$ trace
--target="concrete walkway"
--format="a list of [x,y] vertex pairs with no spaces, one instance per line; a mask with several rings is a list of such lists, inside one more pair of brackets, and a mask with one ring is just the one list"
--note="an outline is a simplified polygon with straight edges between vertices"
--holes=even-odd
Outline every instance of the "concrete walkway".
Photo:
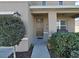
[[13,47],[0,47],[0,58],[8,58],[13,52]]
[[34,47],[32,53],[31,58],[50,58],[50,56],[48,50],[46,46],[46,43],[42,40],[44,39],[36,39],[35,44],[34,42]]

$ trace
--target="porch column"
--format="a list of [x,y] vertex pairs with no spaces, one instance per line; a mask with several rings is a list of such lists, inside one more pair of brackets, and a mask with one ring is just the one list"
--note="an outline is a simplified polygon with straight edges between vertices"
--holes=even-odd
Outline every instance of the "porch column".
[[57,28],[56,23],[57,25],[56,21],[57,23],[57,16],[56,12],[52,11],[51,10],[48,14],[48,18],[49,30],[49,37],[53,34],[51,33],[57,32]]
[[75,18],[69,18],[68,21],[68,31],[71,32],[75,32]]

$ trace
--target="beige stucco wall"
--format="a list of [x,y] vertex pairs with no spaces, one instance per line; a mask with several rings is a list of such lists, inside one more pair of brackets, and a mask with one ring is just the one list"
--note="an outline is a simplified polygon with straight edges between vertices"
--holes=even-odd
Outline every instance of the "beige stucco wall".
[[18,12],[22,15],[20,16],[22,20],[24,23],[26,29],[26,33],[25,38],[27,39],[22,39],[22,40],[18,46],[16,46],[16,51],[20,51],[20,52],[24,51],[28,51],[31,41],[32,35],[32,28],[31,24],[32,26],[31,21],[31,14],[29,9],[28,2],[23,1],[25,2],[20,1],[22,2],[19,1],[17,2],[13,1],[15,2],[0,2],[0,13],[2,11],[6,12],[7,11],[11,11]]
[[[55,6],[59,5],[59,1],[46,1],[47,5],[50,6]],[[32,1],[30,4],[33,6],[37,5],[35,6],[39,5],[42,5],[42,1]],[[63,5],[75,5],[75,1],[63,1]]]
[[[47,1],[47,4],[51,6],[51,5],[54,6],[59,5],[59,1]],[[63,1],[63,5],[75,5],[75,1]]]
[[28,44],[29,48],[31,44],[33,39],[34,39],[33,30],[33,22],[31,12],[29,8],[28,9],[28,16],[27,17],[29,18],[27,22],[28,26],[27,28],[28,32],[27,35],[28,33],[28,39],[29,37]]
[[31,1],[30,4],[34,6],[41,5],[42,5],[41,1]]
[[36,31],[35,26],[36,28],[35,24],[35,20],[36,18],[32,15],[33,26],[33,30],[34,40],[36,37]]
[[47,5],[53,6],[58,5],[58,2],[56,1],[47,1]]
[[75,1],[65,1],[64,0],[63,5],[75,5]]

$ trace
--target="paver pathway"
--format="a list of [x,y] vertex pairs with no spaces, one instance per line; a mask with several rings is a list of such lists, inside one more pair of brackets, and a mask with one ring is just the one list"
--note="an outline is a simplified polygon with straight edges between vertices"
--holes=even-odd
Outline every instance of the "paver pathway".
[[44,39],[37,39],[37,41],[35,41],[34,47],[32,53],[31,58],[50,58],[50,57],[46,44],[43,40]]

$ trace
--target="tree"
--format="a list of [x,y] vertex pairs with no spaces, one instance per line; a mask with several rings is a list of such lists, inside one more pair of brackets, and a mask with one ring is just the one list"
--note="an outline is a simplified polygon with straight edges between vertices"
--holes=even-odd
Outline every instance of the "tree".
[[[12,16],[9,15],[7,16],[0,16],[0,46],[14,46],[14,50],[15,48],[15,45],[18,45],[23,37],[24,37],[25,33],[25,28],[23,23],[19,17],[14,16],[10,15]],[[15,50],[14,51],[14,58],[15,56]]]

